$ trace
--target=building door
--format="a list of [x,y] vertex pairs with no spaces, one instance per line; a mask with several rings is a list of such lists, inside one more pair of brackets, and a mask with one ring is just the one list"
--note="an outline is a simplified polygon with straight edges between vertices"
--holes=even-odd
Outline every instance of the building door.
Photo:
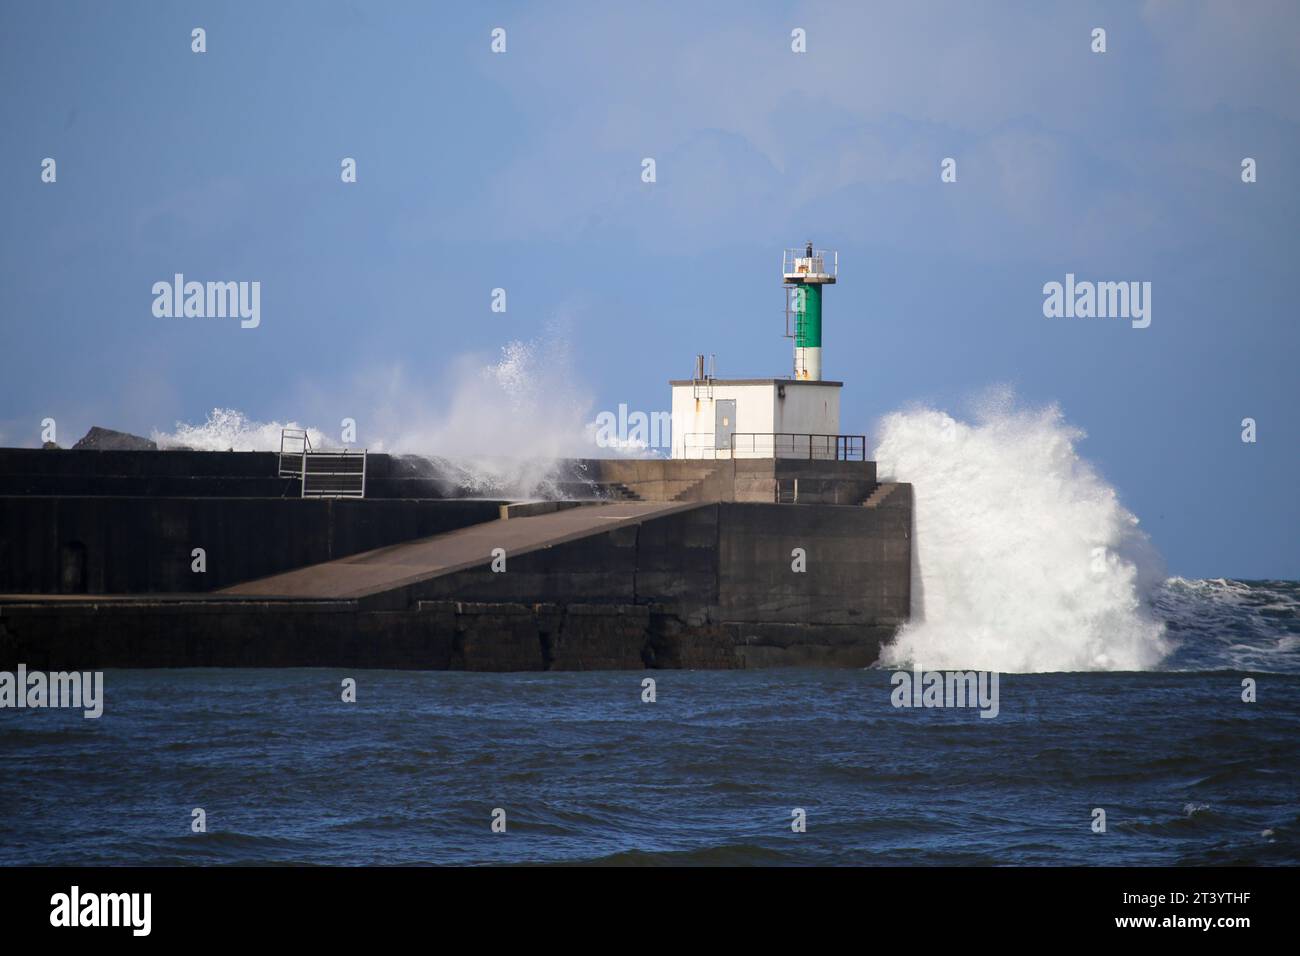
[[715,404],[715,450],[730,450],[732,446],[732,435],[736,429],[736,400],[717,400]]
[[86,556],[86,546],[77,540],[63,544],[61,552],[60,593],[71,594],[87,593]]

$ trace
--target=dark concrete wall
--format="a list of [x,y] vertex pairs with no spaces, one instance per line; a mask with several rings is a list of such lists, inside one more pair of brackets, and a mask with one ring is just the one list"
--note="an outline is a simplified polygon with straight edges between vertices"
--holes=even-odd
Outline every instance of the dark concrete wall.
[[[652,605],[661,608],[666,622],[660,630],[677,628],[679,640],[707,638],[703,646],[729,649],[724,656],[748,666],[812,665],[867,666],[877,658],[879,648],[909,616],[911,572],[911,487],[901,484],[881,507],[719,503],[507,559],[505,573],[493,573],[487,565],[417,584],[373,602],[374,606],[399,608],[420,601],[454,600],[527,605],[546,603]],[[794,572],[792,549],[805,549],[807,571]]]
[[[384,500],[165,498],[84,498],[0,497],[0,593],[132,593],[203,592],[283,571],[499,518],[500,500]],[[66,568],[80,547],[84,564],[81,587],[65,579]],[[206,549],[207,573],[191,572],[193,548]]]
[[[910,616],[912,501],[910,485],[899,485],[884,507],[784,505],[763,506],[723,504],[719,548],[719,619],[727,625],[747,668],[792,665],[865,667],[875,662],[882,646]],[[807,571],[796,574],[792,569],[795,548],[803,548]],[[751,508],[762,508],[757,516],[744,513]]]
[[[509,558],[507,574],[475,568],[359,602],[122,601],[0,604],[0,663],[58,667],[253,665],[524,669],[613,667],[866,666],[909,613],[912,503],[911,486],[899,485],[869,508],[858,505],[876,486],[875,464],[782,459],[727,462],[594,460],[558,463],[559,481],[572,471],[576,488],[622,483],[648,500],[709,501],[713,504]],[[396,500],[429,489],[441,496],[456,490],[454,466],[429,460],[371,456],[368,492],[394,496],[354,500],[302,500],[293,481],[275,478],[277,455],[260,453],[56,451],[0,449],[0,510],[0,593],[203,591],[497,518],[500,500]],[[799,479],[800,505],[737,502],[771,502],[778,482]],[[192,574],[190,551],[207,549],[207,575]],[[792,572],[790,551],[806,549],[807,573]],[[196,497],[165,497],[188,488]]]
[[34,669],[97,669],[117,667],[232,667],[339,666],[447,669],[454,635],[430,628],[414,614],[359,613],[350,602],[241,602],[126,599],[99,603],[59,601],[38,605],[0,605],[0,669],[12,670],[20,662]]
[[[261,478],[278,475],[279,455],[274,452],[187,451],[181,450],[150,451],[138,450],[133,451],[0,448],[0,474],[10,475],[119,476],[131,477],[162,476],[180,477]],[[436,463],[424,458],[371,453],[368,457],[368,474],[377,478],[429,477],[436,474]]]
[[[852,506],[746,505],[722,503],[719,545],[719,588],[721,617],[728,621],[854,624],[905,620],[910,607],[910,508],[870,509]],[[798,573],[792,570],[794,549],[803,549],[806,571]]]
[[[495,573],[485,566],[408,586],[404,602],[450,598],[480,601],[579,601],[676,604],[713,608],[726,620],[846,624],[907,618],[910,602],[910,500],[897,494],[895,507],[823,506],[723,503],[654,519],[603,534],[508,558],[505,573]],[[805,549],[807,572],[792,571],[792,549]]]
[[[298,478],[278,478],[279,454],[266,452],[119,451],[39,449],[0,449],[0,496],[28,495],[182,497],[299,497],[301,488]],[[450,468],[433,460],[418,457],[372,454],[367,457],[367,498],[433,498],[473,496],[450,472]]]
[[[907,615],[910,578],[911,487],[900,484],[879,508],[721,503],[700,507],[511,558],[502,574],[481,567],[410,586],[381,601],[263,601],[217,597],[205,600],[124,598],[0,601],[0,667],[10,669],[19,662],[46,669],[146,666],[329,666],[493,670],[521,670],[670,667],[868,666]],[[807,549],[807,573],[791,570],[793,547]]]
[[0,448],[0,474],[19,476],[125,476],[226,477],[230,478],[275,476],[278,470],[278,454],[266,452],[116,451]]
[[507,555],[505,573],[495,573],[486,565],[406,587],[397,604],[406,605],[417,601],[458,600],[487,602],[633,604],[666,603],[706,608],[717,604],[717,507],[700,507],[520,555]]
[[[689,628],[663,610],[648,605],[527,605],[507,603],[429,602],[401,611],[364,611],[354,602],[207,602],[126,599],[100,602],[52,602],[41,605],[0,605],[0,669],[13,671],[20,662],[33,670],[90,670],[137,667],[336,667],[490,671],[628,669],[652,667],[733,668],[744,665],[728,635],[716,628]],[[106,708],[112,707],[112,685],[109,679]]]
[[[554,462],[544,489],[483,492],[483,477],[453,460],[376,454],[367,456],[366,498],[437,498],[536,494],[547,497],[600,498],[616,483],[646,501],[775,501],[777,484],[798,480],[800,502],[809,503],[859,504],[876,485],[875,463],[792,459],[745,459],[721,461],[649,459],[565,459]],[[297,478],[279,478],[279,454],[262,452],[129,451],[0,449],[0,496],[299,497],[300,484]]]

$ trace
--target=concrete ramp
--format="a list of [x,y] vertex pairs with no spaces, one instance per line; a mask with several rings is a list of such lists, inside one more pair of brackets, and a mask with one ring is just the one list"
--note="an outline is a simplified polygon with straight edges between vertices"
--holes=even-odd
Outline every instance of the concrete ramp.
[[654,502],[622,502],[581,507],[533,516],[490,521],[416,541],[386,547],[240,584],[215,593],[232,596],[319,599],[356,599],[386,592],[448,574],[487,564],[495,548],[505,549],[508,558],[667,515],[706,506],[700,503]]

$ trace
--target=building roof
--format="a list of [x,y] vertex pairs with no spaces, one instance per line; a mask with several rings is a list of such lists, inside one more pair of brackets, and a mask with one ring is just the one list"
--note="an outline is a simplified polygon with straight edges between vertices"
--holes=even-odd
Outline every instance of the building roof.
[[[788,378],[772,378],[726,379],[716,378],[711,380],[711,384],[716,386],[723,385],[767,385],[771,384],[791,386],[821,386],[842,387],[844,382],[824,380],[812,380]],[[709,384],[710,380],[703,379],[699,380],[670,380],[669,384],[675,387],[680,386],[703,385]]]

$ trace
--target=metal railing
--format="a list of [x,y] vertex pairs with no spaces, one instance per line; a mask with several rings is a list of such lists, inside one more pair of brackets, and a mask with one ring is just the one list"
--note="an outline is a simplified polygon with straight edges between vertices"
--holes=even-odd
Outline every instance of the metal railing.
[[856,461],[866,461],[865,435],[828,435],[793,433],[736,433],[731,434],[731,457]]
[[690,459],[727,459],[731,458],[729,446],[720,449],[716,447],[716,440],[713,432],[705,433],[686,433],[683,438],[682,457]]
[[307,451],[301,455],[302,497],[364,498],[365,494],[367,451],[363,450],[359,452],[335,452]]
[[745,433],[735,432],[730,435],[728,447],[717,448],[714,433],[687,433],[683,440],[683,457],[705,459],[769,458],[819,460],[866,461],[866,439],[864,435],[830,435],[798,433]]
[[279,461],[279,477],[299,477],[302,473],[302,458],[304,454],[311,452],[311,444],[307,431],[303,429],[282,428]]
[[[838,252],[824,249],[813,250],[812,256],[806,255],[807,249],[783,249],[782,276],[828,275],[836,278],[838,271]],[[828,271],[826,265],[829,258],[831,267]]]
[[279,460],[279,477],[301,478],[301,497],[348,497],[365,498],[367,451],[326,451],[313,449],[306,429],[282,428]]

